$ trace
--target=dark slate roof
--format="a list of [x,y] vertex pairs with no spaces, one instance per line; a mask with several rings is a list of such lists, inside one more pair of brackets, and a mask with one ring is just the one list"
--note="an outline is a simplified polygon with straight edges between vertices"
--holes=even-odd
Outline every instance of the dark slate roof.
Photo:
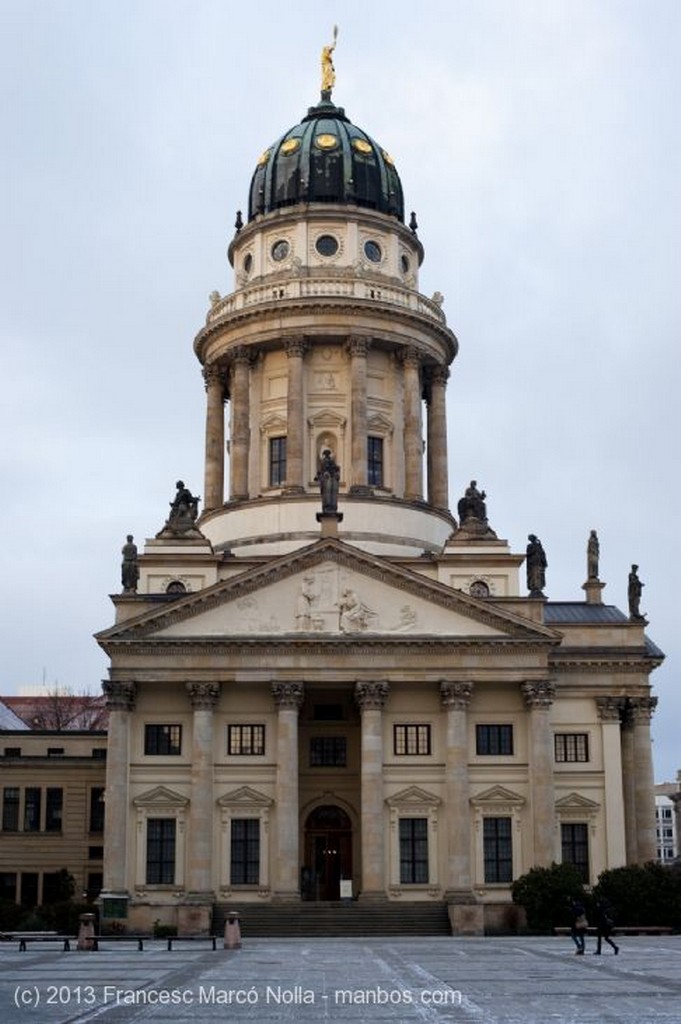
[[587,623],[602,624],[625,623],[629,621],[627,616],[615,606],[582,602],[547,602],[544,607],[544,621],[546,625],[561,624],[582,624]]
[[651,657],[658,658],[665,658],[664,652],[646,635],[645,640],[646,653]]
[[392,215],[404,223],[404,208],[401,182],[390,155],[365,132],[350,121],[343,110],[327,99],[309,109],[307,115],[262,154],[252,178],[249,196],[249,221],[258,215],[300,203],[330,203],[351,204],[374,209]]

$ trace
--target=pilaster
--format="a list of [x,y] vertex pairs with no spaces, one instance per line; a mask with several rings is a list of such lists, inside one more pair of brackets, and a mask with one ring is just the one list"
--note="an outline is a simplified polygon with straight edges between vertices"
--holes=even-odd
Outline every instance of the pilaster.
[[287,358],[288,374],[287,407],[286,470],[286,492],[291,493],[299,493],[304,491],[304,356],[306,349],[306,342],[302,335],[288,336],[283,339]]
[[358,682],[355,687],[355,698],[361,712],[361,825],[362,871],[361,897],[366,900],[385,899],[385,872],[383,774],[383,731],[382,712],[389,694],[389,684],[385,681]]
[[367,424],[367,357],[370,340],[364,337],[352,336],[348,338],[347,348],[350,354],[351,366],[351,459],[350,490],[354,493],[368,493],[368,457]]
[[274,682],[272,686],[273,698],[277,707],[276,836],[276,861],[274,867],[274,898],[280,900],[296,900],[300,899],[299,876],[299,790],[298,747],[298,716],[305,695],[302,682]]
[[104,836],[104,870],[103,887],[106,892],[123,893],[129,890],[127,873],[128,855],[128,777],[130,754],[130,712],[134,709],[137,690],[136,682],[117,682],[105,680],[102,685],[109,714],[108,733],[105,802],[106,813]]
[[207,396],[206,411],[205,459],[204,497],[204,512],[221,507],[224,501],[224,464],[225,442],[224,410],[225,394],[225,374],[223,369],[216,365],[208,365],[203,370]]
[[187,682],[186,689],[193,711],[192,734],[191,791],[188,834],[187,881],[188,899],[193,903],[203,902],[212,906],[214,890],[212,855],[215,811],[213,788],[213,753],[214,709],[220,697],[221,684],[210,682]]
[[625,814],[622,754],[621,725],[622,700],[618,697],[605,696],[596,698],[597,711],[601,726],[604,774],[606,830],[606,866],[610,869],[625,865],[627,860],[626,849]]
[[529,711],[529,752],[530,785],[533,826],[533,866],[549,867],[554,860],[555,810],[555,796],[553,762],[553,743],[550,722],[550,711],[555,695],[555,683],[551,680],[525,681],[521,686],[525,704]]

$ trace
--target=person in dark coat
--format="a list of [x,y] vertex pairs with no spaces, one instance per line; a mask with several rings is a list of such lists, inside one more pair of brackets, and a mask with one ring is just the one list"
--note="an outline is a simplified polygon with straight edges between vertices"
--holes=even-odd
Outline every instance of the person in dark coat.
[[578,900],[573,900],[570,905],[571,921],[571,936],[576,946],[576,955],[584,955],[585,951],[585,938],[587,933],[588,925],[584,905]]
[[613,949],[616,956],[619,952],[619,947],[611,938],[613,927],[613,921],[611,909],[605,901],[598,899],[595,903],[595,923],[597,931],[597,947],[593,955],[601,955],[601,950],[602,940],[605,940]]

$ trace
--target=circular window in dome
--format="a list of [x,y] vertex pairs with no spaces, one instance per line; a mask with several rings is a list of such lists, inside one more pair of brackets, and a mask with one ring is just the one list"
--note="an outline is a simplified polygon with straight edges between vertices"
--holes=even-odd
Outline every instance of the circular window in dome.
[[272,259],[279,262],[285,259],[288,255],[290,251],[290,246],[287,240],[281,239],[272,244],[271,253]]
[[339,246],[338,240],[330,234],[325,234],[318,237],[315,244],[316,251],[323,256],[329,257],[334,256],[338,252]]
[[296,138],[292,138],[287,140],[282,144],[281,148],[281,152],[285,155],[289,155],[295,152],[299,149],[300,145],[300,140]]
[[258,160],[257,163],[258,166],[264,166],[268,161],[271,153],[271,149],[266,149],[262,154]]
[[382,259],[382,251],[380,245],[376,242],[372,240],[367,240],[364,244],[364,252],[368,260],[374,263],[380,263]]
[[386,151],[382,149],[382,154],[385,161],[389,166],[394,166],[394,161],[390,154]]
[[322,149],[327,150],[335,148],[338,144],[338,140],[336,136],[329,133],[317,135],[315,141],[317,146]]
[[371,145],[362,139],[357,138],[352,140],[352,144],[353,148],[358,152],[364,155],[370,154],[372,151]]
[[408,274],[410,269],[410,263],[409,259],[406,255],[402,254],[400,258],[400,263],[401,269],[403,274]]

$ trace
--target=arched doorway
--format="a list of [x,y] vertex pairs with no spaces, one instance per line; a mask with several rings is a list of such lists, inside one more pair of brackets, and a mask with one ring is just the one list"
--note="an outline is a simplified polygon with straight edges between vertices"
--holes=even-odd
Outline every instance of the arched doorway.
[[342,808],[334,805],[321,805],[311,812],[305,823],[305,861],[302,869],[301,888],[302,898],[308,900],[338,900],[340,896],[340,879],[352,879],[352,828],[350,818]]

